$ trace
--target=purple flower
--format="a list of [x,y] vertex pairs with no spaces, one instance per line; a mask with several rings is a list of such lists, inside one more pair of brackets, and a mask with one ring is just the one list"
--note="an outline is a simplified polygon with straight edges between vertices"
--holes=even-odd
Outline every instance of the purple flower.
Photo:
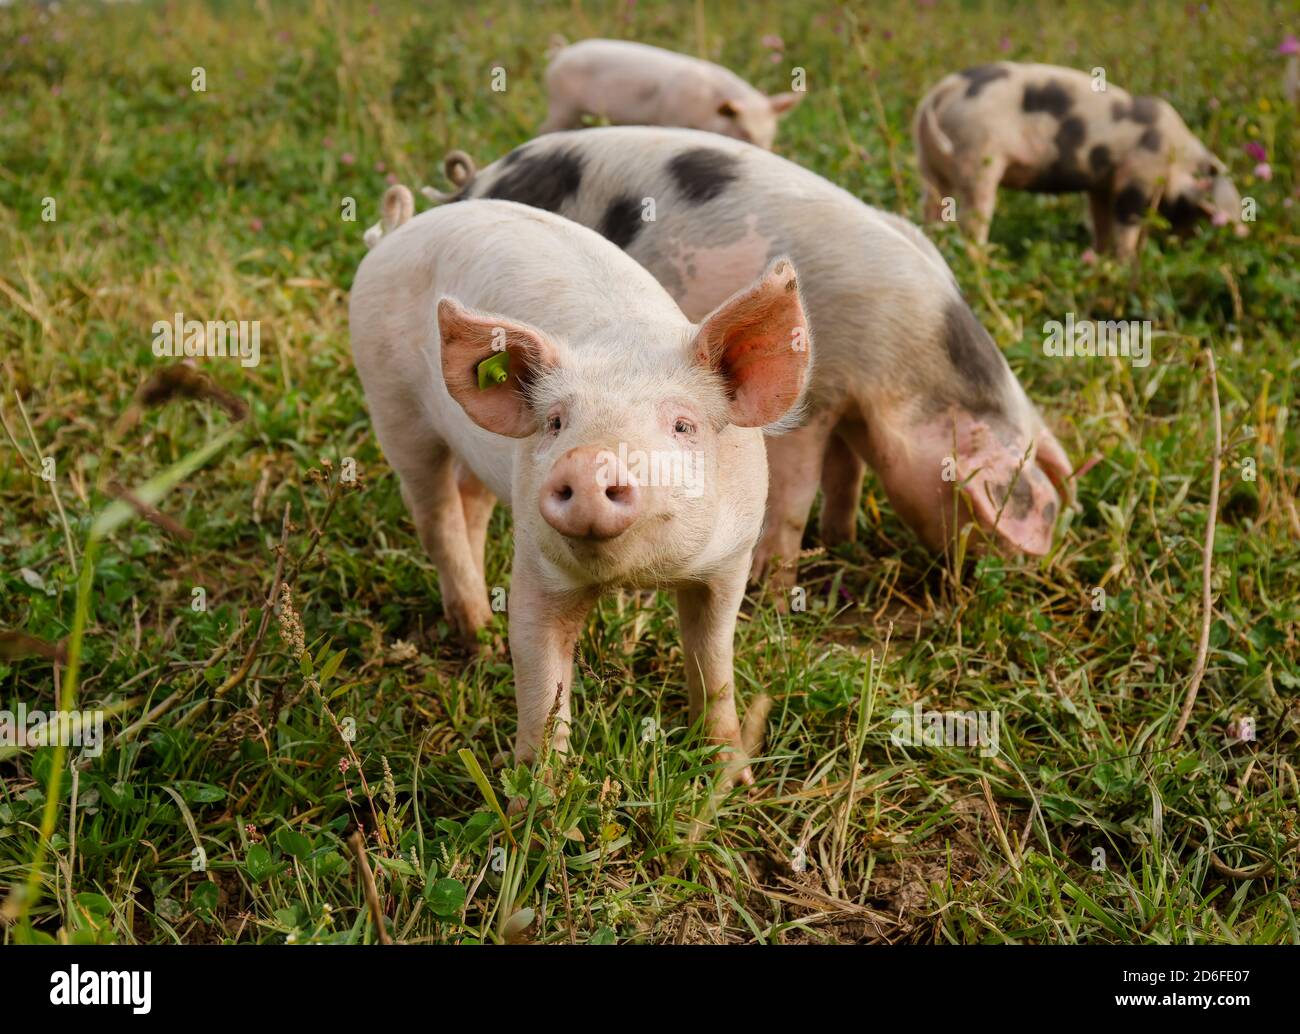
[[1288,33],[1279,45],[1277,49],[1277,53],[1284,56],[1300,54],[1300,38],[1293,34]]
[[1248,156],[1258,162],[1265,162],[1267,159],[1267,153],[1264,147],[1256,141],[1250,141],[1245,144],[1244,149]]

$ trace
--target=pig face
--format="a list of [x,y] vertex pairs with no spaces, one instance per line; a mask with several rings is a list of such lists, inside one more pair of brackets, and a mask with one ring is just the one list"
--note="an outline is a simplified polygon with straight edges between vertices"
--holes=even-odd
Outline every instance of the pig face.
[[957,405],[919,416],[910,425],[910,434],[873,433],[869,449],[892,503],[902,519],[935,551],[947,550],[960,530],[973,521],[985,534],[974,539],[974,552],[989,542],[1006,551],[1042,555],[1049,550],[1062,496],[1068,496],[1069,461],[1058,441],[1041,423],[1028,431],[991,413],[975,414]]
[[802,94],[784,93],[769,97],[759,96],[753,99],[732,99],[725,101],[718,107],[716,124],[710,128],[714,131],[771,150],[775,137],[779,118],[793,108],[802,98]]
[[1063,448],[1044,424],[998,350],[963,301],[952,299],[937,330],[952,369],[932,382],[948,386],[925,396],[884,393],[857,446],[877,471],[896,512],[932,550],[943,551],[966,524],[976,522],[986,534],[974,543],[990,542],[1007,551],[1041,555],[1049,550],[1062,497],[1069,495],[1071,467]]
[[1202,219],[1208,219],[1216,226],[1232,223],[1244,229],[1241,217],[1241,198],[1230,178],[1223,162],[1209,152],[1201,152],[1194,161],[1179,162],[1171,167],[1164,194],[1158,207],[1160,212],[1180,234],[1189,234]]
[[[714,539],[727,512],[725,467],[745,429],[779,422],[798,402],[806,380],[809,355],[807,329],[792,267],[782,260],[750,288],[724,303],[696,329],[684,321],[676,328],[640,328],[612,322],[599,340],[577,343],[556,341],[535,327],[468,310],[449,297],[438,306],[444,375],[450,394],[481,427],[520,440],[512,494],[516,519],[545,558],[577,584],[631,582],[684,568]],[[503,349],[509,356],[506,380],[480,389],[476,373],[481,362]]]

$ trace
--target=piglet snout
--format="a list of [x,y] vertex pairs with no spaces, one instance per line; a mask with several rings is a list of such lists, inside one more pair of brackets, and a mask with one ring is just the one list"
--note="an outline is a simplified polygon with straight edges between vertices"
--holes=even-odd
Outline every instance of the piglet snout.
[[569,450],[555,462],[541,489],[540,510],[544,519],[561,534],[571,539],[608,540],[621,535],[635,522],[641,512],[641,495],[639,485],[624,463],[610,450],[591,447],[580,447]]

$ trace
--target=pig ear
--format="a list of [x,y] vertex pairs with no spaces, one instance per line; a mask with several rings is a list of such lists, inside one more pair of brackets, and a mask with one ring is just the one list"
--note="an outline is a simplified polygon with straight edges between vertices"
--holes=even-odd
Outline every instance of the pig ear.
[[741,105],[737,101],[731,100],[725,100],[717,107],[717,114],[729,118],[735,118],[739,113]]
[[768,97],[772,112],[778,116],[786,114],[802,101],[804,94],[792,92],[785,92]]
[[[528,437],[538,429],[538,422],[529,405],[527,395],[528,387],[541,373],[558,365],[559,354],[555,344],[536,328],[500,317],[474,312],[450,297],[443,297],[438,303],[437,314],[441,343],[441,365],[448,392],[477,425],[495,433],[516,438]],[[480,365],[503,352],[508,358],[493,364],[484,378],[480,376]],[[504,368],[505,378],[499,380],[490,374]]]
[[957,472],[967,502],[975,519],[1004,545],[1032,555],[1044,555],[1050,549],[1060,500],[1053,483],[1064,462],[1068,471],[1068,459],[1048,431],[1046,440],[1040,437],[1034,450],[1014,448],[997,437],[985,423],[963,412],[957,416]]
[[811,343],[794,269],[787,258],[778,259],[757,282],[728,299],[705,318],[691,344],[694,362],[716,370],[724,379],[730,401],[729,421],[737,426],[759,427],[776,422],[794,406],[801,396],[808,373]]

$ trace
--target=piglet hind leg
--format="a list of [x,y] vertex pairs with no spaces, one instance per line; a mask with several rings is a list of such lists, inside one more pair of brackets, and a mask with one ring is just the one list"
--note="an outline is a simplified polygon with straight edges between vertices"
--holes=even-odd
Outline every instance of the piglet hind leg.
[[778,593],[784,593],[795,584],[798,558],[803,534],[818,487],[822,464],[832,423],[830,418],[822,415],[806,426],[765,440],[769,469],[769,487],[764,528],[753,553],[750,576],[756,583],[766,579]]
[[471,554],[481,575],[485,576],[485,558],[487,531],[497,499],[468,468],[461,466],[458,470],[458,486]]
[[748,755],[752,745],[744,741],[735,703],[734,642],[738,611],[743,599],[747,575],[747,562],[742,556],[730,569],[720,572],[708,581],[684,585],[678,589],[678,605],[692,725],[703,716],[705,733],[709,741],[724,748],[720,755],[725,767],[723,785],[754,783]]
[[430,436],[415,444],[408,438],[400,456],[392,449],[388,456],[400,473],[402,495],[415,524],[419,540],[437,569],[445,615],[459,641],[471,649],[478,649],[478,632],[490,623],[492,617],[482,570],[474,561],[457,483],[454,457],[446,444]]
[[832,434],[828,441],[822,464],[821,485],[823,496],[819,525],[820,537],[825,545],[832,546],[854,541],[856,537],[857,517],[867,465],[839,434]]
[[987,243],[996,204],[998,187],[1006,170],[1005,160],[986,156],[973,167],[969,180],[965,183],[958,198],[958,220],[964,231],[976,244],[983,245]]

